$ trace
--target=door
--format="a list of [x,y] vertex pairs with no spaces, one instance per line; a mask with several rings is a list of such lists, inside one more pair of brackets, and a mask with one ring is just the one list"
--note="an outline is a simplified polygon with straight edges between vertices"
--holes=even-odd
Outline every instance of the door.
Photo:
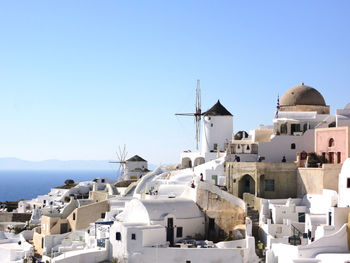
[[68,223],[62,223],[60,226],[60,234],[67,233],[68,231]]
[[173,218],[168,218],[167,221],[167,241],[171,242],[170,243],[170,246],[174,246],[174,229]]

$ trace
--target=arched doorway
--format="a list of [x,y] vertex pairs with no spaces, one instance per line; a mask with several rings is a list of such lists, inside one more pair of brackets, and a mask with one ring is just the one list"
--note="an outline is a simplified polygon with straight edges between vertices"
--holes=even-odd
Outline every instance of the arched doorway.
[[194,161],[194,167],[202,164],[205,163],[205,159],[202,157],[197,157]]
[[192,168],[192,162],[190,158],[186,157],[182,159],[182,167],[183,169],[188,168]]
[[248,174],[246,174],[240,179],[238,189],[238,196],[241,198],[243,198],[243,193],[249,193],[255,195],[255,180]]

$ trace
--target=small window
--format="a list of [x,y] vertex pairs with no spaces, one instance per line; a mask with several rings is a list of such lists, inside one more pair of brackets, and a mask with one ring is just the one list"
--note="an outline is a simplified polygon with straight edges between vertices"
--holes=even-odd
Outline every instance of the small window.
[[296,144],[294,143],[291,144],[291,149],[296,149]]
[[177,227],[176,236],[176,237],[180,238],[178,237],[182,237],[183,228],[181,227]]
[[105,213],[101,213],[101,218],[105,218]]
[[73,220],[76,220],[76,215],[77,214],[73,213]]
[[350,178],[347,178],[347,188],[350,188]]
[[249,145],[247,145],[246,150],[248,150],[249,152],[250,148]]
[[105,183],[105,179],[102,179],[101,182],[104,183]]
[[274,180],[272,179],[266,179],[265,182],[265,191],[274,191]]
[[215,142],[214,144],[213,147],[214,145],[214,150],[217,150],[218,146],[217,142],[216,144]]
[[305,221],[305,213],[303,212],[299,213],[298,214],[298,218],[299,220],[297,221],[302,222],[304,223]]
[[332,138],[330,139],[329,140],[329,145],[327,146],[332,147],[334,146],[334,139]]
[[211,123],[211,127],[213,127],[213,123]]
[[190,260],[186,260],[186,263],[191,263],[191,261]]
[[136,240],[136,235],[137,234],[133,233],[132,232],[131,237],[132,240]]
[[116,232],[116,240],[121,241],[121,233],[120,232]]
[[41,248],[44,248],[44,237],[42,237],[41,242]]

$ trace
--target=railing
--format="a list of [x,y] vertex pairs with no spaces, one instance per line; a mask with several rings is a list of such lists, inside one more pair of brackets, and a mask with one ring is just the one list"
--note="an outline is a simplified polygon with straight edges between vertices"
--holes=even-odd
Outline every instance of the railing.
[[293,230],[293,234],[290,238],[289,236],[289,243],[293,245],[300,245],[301,243],[301,237],[303,234],[302,232],[298,230],[295,226],[291,224],[292,230]]

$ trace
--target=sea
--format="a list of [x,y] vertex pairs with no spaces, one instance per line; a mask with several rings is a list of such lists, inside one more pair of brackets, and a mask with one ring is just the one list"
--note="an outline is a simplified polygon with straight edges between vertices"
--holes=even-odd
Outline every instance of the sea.
[[65,180],[70,179],[74,180],[75,182],[92,180],[99,177],[108,178],[114,180],[118,179],[115,170],[0,170],[0,202],[11,201],[16,201],[21,199],[28,200],[32,199],[39,195],[47,194],[51,188],[63,185]]

